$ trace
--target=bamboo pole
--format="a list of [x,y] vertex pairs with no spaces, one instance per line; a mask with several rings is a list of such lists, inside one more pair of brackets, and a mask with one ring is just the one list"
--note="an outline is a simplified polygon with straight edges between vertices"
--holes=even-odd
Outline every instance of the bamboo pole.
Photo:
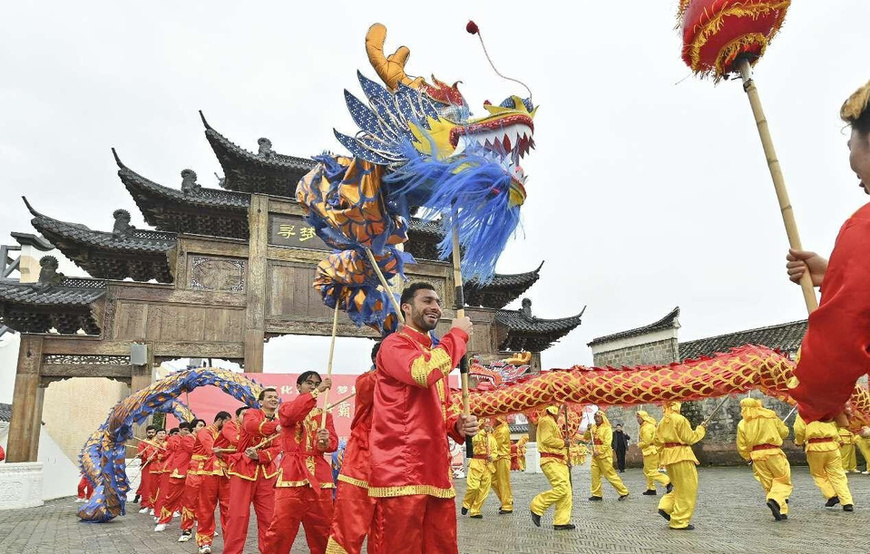
[[326,404],[325,410],[330,410],[335,407],[345,402],[346,402],[352,398],[356,395],[356,391],[331,404],[327,405]]
[[[566,441],[570,441],[569,436],[569,425],[568,406],[566,402],[563,405],[564,420],[565,418],[564,429],[564,437]],[[570,445],[566,449],[566,461],[569,474],[569,483],[571,486],[573,492],[573,477],[571,473],[572,467]]]
[[400,324],[404,325],[404,317],[400,306],[393,293],[392,289],[389,284],[378,265],[377,261],[371,249],[364,248],[370,263],[377,275],[382,286],[389,297],[391,303],[397,315]]
[[[327,369],[327,378],[331,379],[333,365],[334,351],[337,333],[338,318],[339,310],[339,298],[336,298],[335,303],[332,332]],[[321,428],[326,428],[327,411],[325,409],[322,415],[321,424]],[[324,394],[324,405],[325,407],[328,403],[330,388],[327,388]]]
[[700,425],[706,427],[712,419],[717,412],[724,406],[729,397],[725,396],[711,413],[707,417]]
[[[452,241],[452,250],[453,272],[455,288],[455,300],[456,318],[461,318],[465,317],[464,301],[464,290],[461,270],[460,247],[458,223],[458,211],[454,209],[453,218]],[[470,414],[469,388],[468,373],[468,361],[466,353],[460,361],[461,392],[462,402],[462,413],[467,418]],[[473,458],[473,448],[472,441],[467,438],[466,443],[466,458]]]
[[[794,215],[780,166],[758,92],[751,74],[751,68],[748,59],[742,58],[737,63],[737,67],[740,73],[745,91],[748,97],[756,123],[771,175],[790,247],[797,250],[803,250],[801,243]],[[818,307],[818,303],[809,270],[801,278],[800,283],[808,313],[812,313]]]

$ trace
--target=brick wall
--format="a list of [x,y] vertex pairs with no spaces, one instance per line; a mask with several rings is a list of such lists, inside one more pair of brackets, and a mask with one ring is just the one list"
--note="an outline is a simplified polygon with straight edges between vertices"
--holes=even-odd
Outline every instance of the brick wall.
[[614,367],[629,366],[644,364],[668,364],[678,359],[678,344],[676,339],[665,339],[614,350],[594,354],[594,365],[600,367],[610,366]]

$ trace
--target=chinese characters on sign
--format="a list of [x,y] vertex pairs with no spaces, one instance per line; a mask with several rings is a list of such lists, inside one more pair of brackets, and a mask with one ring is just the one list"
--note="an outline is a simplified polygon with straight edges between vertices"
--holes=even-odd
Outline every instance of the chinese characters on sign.
[[278,214],[271,214],[269,228],[269,243],[278,246],[289,246],[307,248],[322,250],[330,250],[328,246],[316,235],[314,228],[307,224],[301,216]]

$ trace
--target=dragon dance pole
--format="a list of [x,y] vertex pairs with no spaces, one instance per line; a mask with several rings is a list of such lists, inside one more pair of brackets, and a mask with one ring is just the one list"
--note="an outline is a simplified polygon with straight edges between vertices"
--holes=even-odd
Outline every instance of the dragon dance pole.
[[[455,301],[454,306],[456,310],[456,317],[461,318],[465,317],[464,301],[464,292],[461,269],[459,232],[458,225],[458,212],[454,209],[452,236],[452,250],[453,272],[455,287]],[[469,388],[468,373],[468,360],[466,354],[460,359],[461,392],[462,396],[462,413],[467,418],[470,414]],[[473,445],[471,440],[466,440],[466,457],[469,459],[473,458]]]
[[787,414],[783,420],[784,423],[790,419],[793,414],[797,411],[797,406],[794,406],[791,411]]
[[369,260],[380,281],[382,286],[389,297],[392,304],[397,315],[398,320],[400,324],[404,325],[404,317],[399,304],[395,297],[389,284],[378,265],[377,261],[371,249],[365,248],[366,253]]
[[[573,479],[571,471],[572,470],[570,446],[566,446],[566,459],[569,477],[569,483],[572,489],[572,495],[573,493]],[[565,418],[564,428],[565,440],[569,440],[568,437],[569,433],[568,410],[568,406],[566,402],[563,405],[564,420]]]
[[[331,375],[333,366],[334,349],[336,340],[339,309],[339,299],[336,297],[334,312],[331,341],[330,345],[327,369],[327,378],[331,379]],[[321,429],[326,427],[327,410],[324,409],[322,414],[321,425]],[[328,401],[330,389],[328,387],[324,393],[324,407],[328,406]]]
[[352,398],[356,395],[356,391],[331,404],[327,405],[326,404],[325,410],[330,410],[335,407],[345,402],[346,402]]
[[706,427],[712,419],[718,412],[722,408],[729,398],[729,396],[725,396],[715,408],[707,417],[701,424],[702,426]]
[[[752,78],[750,63],[746,56],[742,56],[735,62],[743,82],[743,86],[749,100],[761,140],[774,186],[790,247],[797,250],[802,250],[801,242],[792,207],[789,198],[785,183],[763,109],[758,91]],[[812,313],[818,306],[817,298],[813,286],[810,271],[805,271],[800,281],[801,287],[808,313]]]

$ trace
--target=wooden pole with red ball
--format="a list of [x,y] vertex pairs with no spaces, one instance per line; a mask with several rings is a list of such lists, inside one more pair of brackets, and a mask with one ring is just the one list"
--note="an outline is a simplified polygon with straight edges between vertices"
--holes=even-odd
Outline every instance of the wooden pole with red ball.
[[[801,241],[779,162],[751,69],[764,53],[769,43],[779,30],[791,0],[681,0],[679,14],[682,20],[683,45],[682,56],[684,61],[697,75],[712,76],[716,81],[734,74],[740,75],[754,116],[775,190],[790,247],[802,251]],[[808,270],[800,281],[806,307],[810,313],[819,306]]]

